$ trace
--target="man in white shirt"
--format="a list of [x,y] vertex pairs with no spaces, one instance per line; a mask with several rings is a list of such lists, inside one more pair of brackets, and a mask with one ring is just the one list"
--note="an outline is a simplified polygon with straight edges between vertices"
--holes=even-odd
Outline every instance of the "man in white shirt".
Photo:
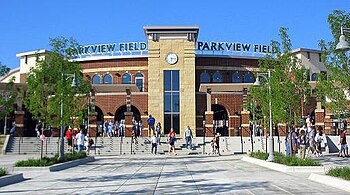
[[78,149],[78,153],[79,152],[83,151],[84,147],[85,135],[84,135],[82,130],[80,130],[80,131],[76,136],[76,141]]
[[192,148],[192,132],[189,126],[187,126],[186,131],[185,129],[184,133],[186,144],[186,148]]

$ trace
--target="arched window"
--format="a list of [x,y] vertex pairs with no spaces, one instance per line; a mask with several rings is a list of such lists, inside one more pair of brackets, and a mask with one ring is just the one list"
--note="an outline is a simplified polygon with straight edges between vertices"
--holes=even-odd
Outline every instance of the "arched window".
[[252,73],[248,72],[246,74],[245,72],[244,79],[244,83],[253,83],[254,81],[254,77]]
[[139,88],[140,92],[144,91],[144,77],[142,73],[137,73],[135,76],[135,82],[137,87]]
[[311,76],[311,81],[317,81],[317,73],[313,73]]
[[214,84],[215,83],[219,83],[223,82],[223,77],[221,73],[220,72],[216,72],[215,74],[214,72],[213,79]]
[[234,73],[232,76],[232,82],[235,83],[242,83],[242,78],[240,74],[238,73]]
[[131,74],[127,73],[125,73],[124,75],[123,73],[122,80],[122,84],[131,84]]
[[106,74],[103,78],[103,83],[106,84],[112,84],[112,76],[110,74]]
[[100,76],[97,74],[95,74],[92,78],[92,84],[100,84],[101,80]]
[[200,83],[210,83],[210,74],[206,72],[202,72],[200,75]]

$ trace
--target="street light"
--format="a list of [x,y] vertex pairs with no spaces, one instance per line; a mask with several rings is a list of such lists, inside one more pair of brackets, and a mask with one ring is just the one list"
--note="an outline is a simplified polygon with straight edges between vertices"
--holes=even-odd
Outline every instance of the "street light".
[[[60,137],[59,146],[59,160],[63,160],[64,158],[64,135],[63,118],[63,94],[61,94],[61,103],[60,101],[61,113],[60,112],[61,121]],[[62,83],[65,79],[73,78],[73,80],[71,86],[72,88],[76,88],[78,86],[78,82],[77,82],[75,73],[73,74],[66,74],[62,73],[61,76]]]
[[267,161],[273,161],[274,159],[274,144],[272,128],[272,105],[271,101],[272,97],[270,80],[271,76],[271,72],[269,68],[268,71],[268,73],[259,73],[257,74],[257,78],[253,85],[255,86],[259,86],[261,85],[259,80],[259,76],[264,78],[267,81],[270,98],[269,101],[269,129],[270,133],[269,140],[269,155]]
[[336,50],[339,51],[346,51],[350,50],[350,45],[348,41],[347,42],[346,37],[344,33],[345,32],[350,32],[350,28],[345,28],[341,26],[341,34],[339,38],[339,42],[336,46]]

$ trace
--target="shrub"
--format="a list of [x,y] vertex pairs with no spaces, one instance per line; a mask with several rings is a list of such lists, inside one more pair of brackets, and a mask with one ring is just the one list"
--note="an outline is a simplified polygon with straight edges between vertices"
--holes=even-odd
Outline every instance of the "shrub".
[[3,168],[0,168],[0,177],[8,174],[8,173],[7,169]]
[[257,151],[259,152],[252,152],[251,151],[250,156],[256,158],[263,160],[266,160],[268,157],[268,153]]
[[[19,161],[18,160],[15,164],[16,167],[40,167],[49,166],[60,163],[60,162],[58,159],[58,155],[56,154],[55,156],[50,158],[46,157],[45,157],[41,159],[31,159]],[[72,153],[74,154],[69,153],[65,154],[65,158],[64,158],[63,162],[70,161],[82,158],[84,158],[87,156],[85,152],[80,152],[82,153]]]
[[[286,165],[289,166],[320,166],[320,163],[313,160],[309,158],[302,159],[294,156],[287,157],[283,154],[279,152],[275,152],[274,160],[273,162]],[[257,158],[262,160],[266,160],[268,157],[268,153],[262,152],[252,152],[251,155],[251,157]]]
[[346,180],[350,180],[350,168],[348,167],[344,167],[340,168],[332,168],[328,171],[327,175],[335,177],[339,177]]

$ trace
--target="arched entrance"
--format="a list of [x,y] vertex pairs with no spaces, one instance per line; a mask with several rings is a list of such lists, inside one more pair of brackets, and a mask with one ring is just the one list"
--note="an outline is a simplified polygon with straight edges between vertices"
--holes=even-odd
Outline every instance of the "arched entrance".
[[[114,117],[114,121],[119,120],[117,121],[124,120],[125,120],[125,114],[124,114],[127,110],[127,109],[126,105],[119,107],[116,111]],[[139,111],[135,106],[131,105],[131,111],[133,114],[135,120],[137,121],[141,120],[141,115]]]
[[212,106],[211,104],[211,109],[214,113],[213,117],[214,133],[219,133],[223,136],[228,136],[228,126],[229,128],[228,119],[228,114],[224,106],[217,104],[213,104]]
[[97,113],[96,120],[97,130],[98,132],[102,132],[103,131],[102,128],[103,120],[104,116],[102,110],[97,106],[95,106],[95,112]]

